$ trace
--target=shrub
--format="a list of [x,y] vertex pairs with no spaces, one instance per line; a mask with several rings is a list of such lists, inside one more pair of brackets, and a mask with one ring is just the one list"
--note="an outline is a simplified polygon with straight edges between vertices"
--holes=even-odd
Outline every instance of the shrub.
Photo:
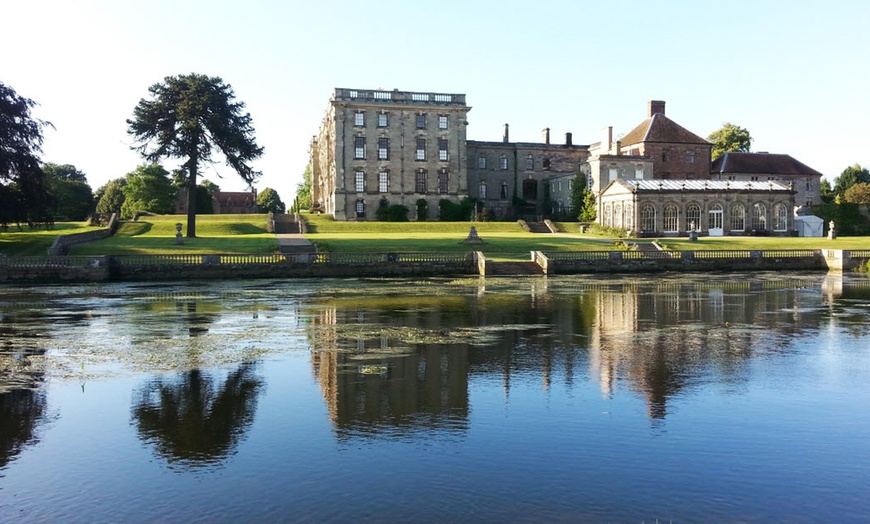
[[462,221],[470,221],[474,209],[475,201],[468,198],[463,198],[458,204],[445,199],[439,200],[439,220],[455,222]]
[[417,219],[419,221],[426,221],[428,218],[428,204],[426,200],[421,198],[416,201],[416,205]]
[[376,220],[388,222],[407,222],[408,220],[409,209],[405,206],[401,205],[389,205],[387,206],[383,206],[377,209],[376,214]]

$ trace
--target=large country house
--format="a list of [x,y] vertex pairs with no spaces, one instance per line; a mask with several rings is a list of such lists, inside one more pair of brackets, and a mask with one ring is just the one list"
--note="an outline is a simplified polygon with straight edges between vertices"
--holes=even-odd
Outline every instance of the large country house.
[[336,220],[372,220],[380,206],[400,204],[410,208],[413,220],[420,200],[425,201],[429,219],[437,219],[438,202],[445,199],[455,203],[471,197],[494,219],[507,220],[525,217],[558,217],[572,214],[570,194],[578,180],[598,196],[598,222],[608,226],[624,228],[639,234],[683,235],[691,231],[714,235],[761,234],[787,234],[794,229],[795,207],[819,203],[821,174],[788,156],[763,153],[729,153],[715,160],[711,158],[712,144],[665,116],[665,101],[650,101],[645,119],[620,139],[614,139],[612,128],[607,128],[600,142],[576,145],[570,132],[558,143],[551,140],[550,128],[543,130],[541,142],[511,142],[507,123],[501,141],[476,141],[465,138],[469,107],[464,94],[454,94],[336,88],[319,131],[312,139],[310,150],[312,197],[315,209],[333,215]]

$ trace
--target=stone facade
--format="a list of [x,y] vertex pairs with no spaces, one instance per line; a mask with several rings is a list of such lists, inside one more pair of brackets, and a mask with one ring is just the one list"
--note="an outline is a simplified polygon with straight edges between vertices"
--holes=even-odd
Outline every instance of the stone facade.
[[466,158],[466,131],[468,107],[463,94],[453,94],[346,89],[338,88],[334,93],[319,132],[311,141],[310,156],[312,183],[312,200],[316,209],[334,216],[336,220],[374,220],[376,210],[383,205],[404,205],[411,211],[410,218],[415,219],[417,200],[425,199],[431,219],[437,211],[439,199],[448,199],[455,202],[468,196]]

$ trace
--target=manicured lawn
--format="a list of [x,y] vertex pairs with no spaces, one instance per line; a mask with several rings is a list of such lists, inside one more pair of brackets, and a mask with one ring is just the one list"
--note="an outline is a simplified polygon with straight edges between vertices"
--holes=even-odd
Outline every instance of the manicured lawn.
[[277,241],[275,235],[267,232],[266,227],[267,215],[197,215],[197,238],[193,239],[184,238],[184,245],[175,245],[176,230],[175,223],[186,223],[186,216],[174,215],[140,217],[139,221],[122,223],[116,235],[103,240],[74,247],[70,254],[74,255],[131,254],[155,254],[192,253],[196,254],[235,253],[271,253],[277,251]]
[[832,241],[826,238],[798,237],[749,237],[701,237],[698,241],[692,242],[685,238],[668,238],[658,239],[659,243],[666,248],[679,251],[686,250],[783,250],[802,249],[834,249],[843,250],[870,249],[870,237],[840,237]]
[[14,225],[9,227],[7,231],[0,233],[0,254],[11,256],[42,256],[46,255],[56,236],[65,234],[85,232],[93,229],[84,222],[63,222],[53,224],[50,229],[41,228],[31,229],[25,226],[20,230]]

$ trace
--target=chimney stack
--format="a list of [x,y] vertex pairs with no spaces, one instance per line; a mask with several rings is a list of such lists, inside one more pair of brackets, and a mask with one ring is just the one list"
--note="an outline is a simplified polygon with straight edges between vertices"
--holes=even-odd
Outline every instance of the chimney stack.
[[651,117],[658,113],[659,114],[665,115],[665,101],[659,100],[651,100],[648,104],[649,113],[649,117]]
[[570,132],[566,132],[565,135],[565,145],[568,146],[572,146],[572,133]]
[[602,140],[601,146],[601,150],[606,151],[609,155],[612,145],[612,130],[613,130],[612,126],[608,126],[608,127],[604,129],[604,136]]
[[544,143],[548,145],[550,144],[550,128],[544,128],[543,133]]
[[505,143],[509,143],[509,124],[505,122],[504,126],[503,141]]

